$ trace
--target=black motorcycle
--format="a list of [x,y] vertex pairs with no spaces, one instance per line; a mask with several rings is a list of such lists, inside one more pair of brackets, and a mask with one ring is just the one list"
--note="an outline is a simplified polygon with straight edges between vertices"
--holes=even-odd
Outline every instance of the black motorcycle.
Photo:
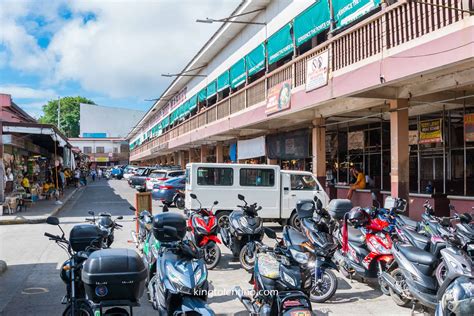
[[153,226],[153,235],[160,243],[155,274],[148,284],[148,289],[152,301],[153,307],[159,311],[160,315],[185,315],[193,313],[199,315],[211,316],[215,313],[210,309],[206,303],[208,291],[207,270],[204,260],[202,258],[202,252],[189,240],[184,239],[186,231],[186,220],[183,215],[175,213],[163,213],[155,216]]
[[337,266],[332,259],[337,247],[331,234],[333,230],[334,224],[328,212],[324,210],[320,201],[316,198],[315,203],[311,200],[299,201],[297,204],[297,212],[300,219],[300,224],[301,232],[289,226],[285,226],[283,232],[283,239],[285,244],[302,246],[307,250],[307,254],[300,254],[294,256],[303,271],[308,271],[311,278],[310,286],[308,290],[311,301],[320,303],[326,301],[332,297],[336,291],[338,286],[337,277],[330,269],[338,270]]
[[[292,257],[291,250],[301,252],[300,247],[293,246],[287,247],[278,242],[274,248],[261,244],[258,245],[258,252],[253,273],[250,282],[254,287],[254,293],[252,297],[245,295],[243,291],[240,287],[236,287],[234,291],[250,315],[259,315],[263,316],[278,315],[312,315],[312,310],[311,303],[305,293],[300,290],[303,286],[303,282],[299,267],[295,265],[288,259]],[[268,228],[264,228],[265,233],[269,238],[276,239],[276,235],[274,231]]]
[[229,223],[228,227],[221,227],[220,232],[223,243],[231,250],[234,257],[239,256],[239,260],[241,265],[245,270],[250,271],[253,269],[255,260],[256,248],[257,243],[261,242],[263,238],[263,221],[258,215],[258,211],[261,210],[261,206],[257,206],[257,203],[249,205],[245,200],[243,195],[238,194],[238,199],[246,204],[242,206],[238,206],[241,210],[234,210],[229,216]]
[[89,211],[88,213],[93,217],[91,218],[86,218],[86,222],[87,221],[95,225],[99,228],[105,233],[104,242],[103,248],[109,248],[114,240],[114,230],[123,228],[124,227],[116,222],[118,220],[122,220],[124,216],[119,216],[113,221],[111,213],[105,212],[100,212],[96,218],[94,211]]

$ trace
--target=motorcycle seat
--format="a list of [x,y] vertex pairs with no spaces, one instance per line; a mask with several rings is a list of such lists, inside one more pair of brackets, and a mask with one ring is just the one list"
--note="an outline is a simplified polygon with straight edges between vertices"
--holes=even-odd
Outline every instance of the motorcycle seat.
[[291,227],[287,226],[285,226],[284,229],[284,234],[286,234],[287,235],[289,240],[292,245],[299,245],[307,241],[308,241],[307,237],[302,233]]
[[429,252],[420,249],[411,245],[405,244],[403,244],[398,246],[398,247],[400,251],[409,261],[417,263],[431,267],[434,267],[437,261],[437,258]]
[[407,216],[401,215],[399,215],[399,221],[404,225],[408,226],[412,228],[418,228],[419,224],[420,223],[416,221],[411,219]]
[[423,250],[428,250],[429,246],[430,240],[429,238],[417,232],[407,228],[402,228],[403,232],[412,245]]
[[352,242],[359,244],[364,244],[365,242],[365,235],[358,229],[354,228],[350,226],[346,226],[348,227],[348,239],[351,243]]

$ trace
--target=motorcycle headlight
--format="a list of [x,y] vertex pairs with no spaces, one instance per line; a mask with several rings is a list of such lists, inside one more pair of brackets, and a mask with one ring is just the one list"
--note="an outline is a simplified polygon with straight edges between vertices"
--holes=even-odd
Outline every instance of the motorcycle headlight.
[[248,221],[247,221],[246,217],[240,217],[239,220],[240,224],[245,227],[246,226],[248,225]]
[[177,287],[181,287],[185,286],[181,281],[179,277],[179,274],[173,266],[172,264],[168,263],[166,265],[167,276],[171,282],[172,282],[179,286]]
[[391,254],[392,252],[390,248],[386,248],[378,242],[375,238],[376,237],[373,237],[368,240],[367,245],[370,251],[372,252],[376,252],[382,254]]
[[282,271],[281,276],[284,281],[288,283],[294,287],[296,287],[296,282],[291,276],[286,273]]
[[307,253],[300,252],[296,250],[292,249],[290,249],[290,252],[292,256],[297,262],[301,264],[305,264],[309,262],[308,261],[309,257]]
[[197,270],[195,274],[195,283],[197,286],[201,284],[201,283],[205,281],[206,277],[206,270],[205,272],[203,268],[201,268]]
[[460,277],[450,284],[446,290],[441,300],[441,305],[442,309],[446,311],[446,309],[453,313],[457,315],[470,315],[474,314],[474,284],[472,283],[472,279],[465,277]]

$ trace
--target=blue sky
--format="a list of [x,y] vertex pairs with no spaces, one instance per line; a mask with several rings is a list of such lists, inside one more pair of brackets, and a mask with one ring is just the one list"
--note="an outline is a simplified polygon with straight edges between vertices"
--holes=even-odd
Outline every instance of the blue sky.
[[11,94],[14,101],[35,117],[42,115],[41,106],[46,102],[59,96],[84,96],[102,105],[147,110],[152,104],[143,100],[158,97],[173,79],[161,77],[161,73],[178,72],[216,30],[219,25],[194,23],[197,18],[214,17],[225,17],[237,6],[240,0],[92,0],[83,1],[49,0],[0,0],[0,93]]

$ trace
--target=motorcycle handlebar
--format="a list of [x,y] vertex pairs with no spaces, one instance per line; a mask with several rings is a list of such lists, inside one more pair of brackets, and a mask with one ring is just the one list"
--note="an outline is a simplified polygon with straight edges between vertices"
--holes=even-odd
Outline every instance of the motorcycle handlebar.
[[115,226],[121,228],[123,228],[123,225],[122,225],[115,223]]

